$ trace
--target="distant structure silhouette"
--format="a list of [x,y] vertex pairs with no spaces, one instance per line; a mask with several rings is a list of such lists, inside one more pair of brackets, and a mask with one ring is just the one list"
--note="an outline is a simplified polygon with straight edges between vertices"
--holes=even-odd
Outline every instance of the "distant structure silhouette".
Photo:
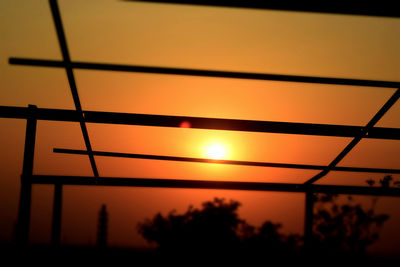
[[107,209],[105,204],[103,204],[101,208],[99,213],[98,228],[97,243],[98,247],[105,247],[107,246],[108,226],[108,214]]

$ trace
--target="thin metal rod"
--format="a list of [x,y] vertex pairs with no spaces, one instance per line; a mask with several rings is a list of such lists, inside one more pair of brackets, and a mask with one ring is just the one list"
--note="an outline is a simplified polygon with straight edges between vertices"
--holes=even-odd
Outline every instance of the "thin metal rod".
[[15,236],[17,243],[23,245],[28,244],[29,240],[30,219],[31,209],[32,185],[31,176],[33,171],[35,147],[36,133],[37,121],[35,115],[35,111],[36,107],[32,105],[29,105],[30,116],[27,120],[26,128],[25,143],[24,151],[23,166],[21,178],[21,184],[19,205],[17,227]]
[[89,137],[85,123],[81,105],[76,84],[74,76],[68,49],[65,34],[63,29],[61,17],[58,6],[57,0],[50,0],[49,2],[53,19],[55,26],[60,47],[62,53],[63,61],[63,66],[66,71],[69,84],[76,110],[80,113],[80,120],[79,122],[81,127],[82,133],[88,154],[93,173],[95,177],[99,177],[98,172],[94,157],[91,153],[92,149]]
[[317,181],[326,175],[346,156],[368,133],[374,126],[386,113],[396,102],[400,97],[400,89],[397,89],[396,91],[382,107],[374,116],[362,130],[359,135],[354,138],[341,152],[324,170],[304,183],[311,184]]
[[[234,131],[261,132],[293,134],[342,137],[354,137],[358,135],[364,127],[360,126],[335,125],[325,124],[299,123],[246,120],[209,118],[182,116],[174,116],[143,114],[122,113],[89,111],[84,111],[85,119],[86,123],[99,123],[116,124],[167,127],[180,127],[184,121],[190,128],[197,129],[225,130]],[[80,122],[79,112],[72,110],[37,108],[36,117],[39,120],[68,121]],[[364,138],[383,139],[400,140],[400,128],[391,128],[373,127]],[[18,107],[0,106],[0,117],[25,119],[29,116],[27,107]]]
[[54,183],[54,193],[53,214],[52,229],[51,240],[51,244],[54,246],[60,246],[61,234],[62,210],[62,184],[60,184],[56,183],[55,185]]
[[262,9],[273,10],[288,11],[311,12],[334,14],[356,15],[390,17],[400,17],[400,13],[396,5],[391,5],[383,4],[379,5],[375,4],[368,4],[368,2],[363,2],[362,6],[356,5],[350,5],[344,2],[343,4],[336,2],[332,4],[327,3],[321,4],[314,2],[307,4],[307,2],[299,2],[261,1],[250,1],[244,0],[226,1],[204,0],[126,0],[124,1],[157,3],[170,4],[175,4],[198,5],[204,6],[225,7],[239,8]]
[[304,235],[304,244],[307,252],[309,252],[312,250],[313,232],[313,221],[314,213],[313,215],[314,205],[314,194],[311,190],[307,190],[305,193],[305,214]]
[[[69,62],[68,67],[76,69],[101,70],[106,71],[115,71],[126,72],[145,73],[158,74],[181,75],[207,77],[228,78],[275,81],[324,84],[361,86],[372,87],[379,87],[396,88],[400,87],[400,82],[356,79],[324,77],[289,75],[260,73],[238,72],[227,71],[209,70],[182,68],[161,67],[134,65],[111,64],[103,63],[80,62],[76,61],[72,62]],[[21,58],[9,57],[9,64],[31,66],[52,67],[65,68],[67,64],[62,61],[39,59]]]
[[104,177],[97,179],[93,177],[81,176],[38,175],[31,175],[32,183],[39,184],[52,184],[59,183],[65,185],[112,186],[120,186],[162,188],[175,188],[198,189],[211,189],[234,190],[264,191],[287,192],[292,192],[305,193],[308,189],[316,193],[348,194],[361,195],[386,196],[400,197],[400,188],[396,188],[392,187],[388,188],[378,187],[354,186],[319,185],[312,184],[310,185],[299,184],[279,183],[244,182],[218,181],[189,180],[167,179],[135,178],[108,177]]
[[[97,151],[93,151],[93,155],[98,156],[113,157],[142,159],[175,161],[182,162],[205,163],[223,164],[234,165],[249,166],[268,167],[283,168],[298,169],[319,170],[323,170],[328,166],[317,165],[295,164],[282,163],[260,162],[248,161],[226,160],[220,160],[188,157],[166,156],[157,155],[139,154],[127,153],[115,152]],[[391,169],[373,168],[351,167],[334,167],[332,170],[336,171],[351,172],[378,173],[393,174],[400,174],[400,169]],[[70,149],[54,148],[52,152],[59,153],[81,155],[87,155],[87,150],[82,150]]]

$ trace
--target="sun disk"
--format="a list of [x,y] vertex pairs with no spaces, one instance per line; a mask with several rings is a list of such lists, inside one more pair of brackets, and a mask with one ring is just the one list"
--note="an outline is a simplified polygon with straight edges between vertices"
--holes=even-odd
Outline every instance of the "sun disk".
[[215,159],[218,160],[226,158],[227,154],[227,150],[225,146],[221,143],[212,143],[208,145],[206,149],[206,157],[211,159]]

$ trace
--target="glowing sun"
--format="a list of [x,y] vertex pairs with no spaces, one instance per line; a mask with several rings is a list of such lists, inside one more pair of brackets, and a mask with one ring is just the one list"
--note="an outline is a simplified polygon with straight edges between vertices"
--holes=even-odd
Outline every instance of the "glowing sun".
[[227,148],[225,144],[220,142],[214,142],[206,145],[205,149],[205,153],[206,157],[210,159],[214,159],[219,160],[228,158],[227,157]]

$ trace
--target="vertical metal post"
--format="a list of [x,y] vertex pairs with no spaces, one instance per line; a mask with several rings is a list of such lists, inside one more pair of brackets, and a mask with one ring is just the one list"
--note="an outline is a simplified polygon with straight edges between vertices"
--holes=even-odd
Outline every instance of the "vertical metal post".
[[62,207],[62,184],[55,184],[54,187],[54,193],[53,214],[52,228],[51,239],[51,244],[54,246],[60,246],[61,228]]
[[21,178],[21,183],[20,198],[18,216],[17,226],[16,233],[16,240],[18,244],[23,245],[28,244],[29,238],[30,219],[31,207],[31,199],[32,187],[31,178],[33,170],[34,160],[34,154],[36,134],[36,128],[37,124],[35,108],[37,107],[33,105],[29,105],[29,115],[27,119],[25,142],[23,164],[23,168]]
[[306,193],[305,202],[305,218],[304,239],[304,245],[307,252],[311,250],[312,246],[313,239],[312,235],[313,235],[312,231],[313,225],[313,219],[314,199],[314,195],[312,191],[307,189]]

